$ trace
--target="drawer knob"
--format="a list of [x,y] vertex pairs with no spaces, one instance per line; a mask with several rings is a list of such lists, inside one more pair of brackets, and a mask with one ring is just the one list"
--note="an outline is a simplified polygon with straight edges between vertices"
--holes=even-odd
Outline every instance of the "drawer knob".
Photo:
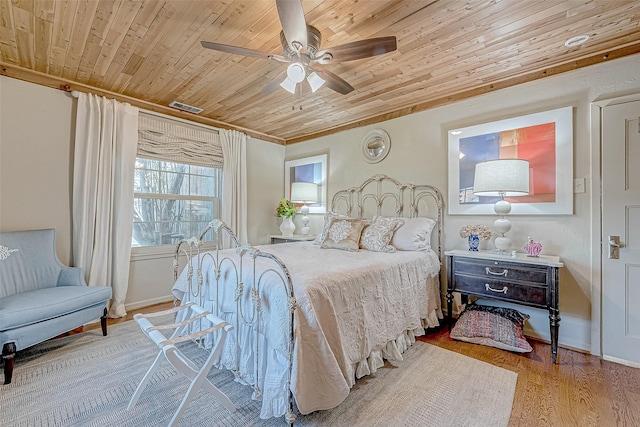
[[506,296],[508,289],[505,285],[502,289],[495,289],[491,287],[488,283],[485,284],[485,288],[487,291],[491,291],[497,293],[504,293]]
[[501,272],[495,272],[490,269],[490,267],[486,267],[485,272],[486,270],[486,274],[488,274],[498,276],[502,276],[507,277],[508,270],[506,269],[505,269]]

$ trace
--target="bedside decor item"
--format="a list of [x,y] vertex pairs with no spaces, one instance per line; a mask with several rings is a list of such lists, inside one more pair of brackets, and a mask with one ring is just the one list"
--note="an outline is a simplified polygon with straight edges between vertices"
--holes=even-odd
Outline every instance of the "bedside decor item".
[[306,203],[314,203],[318,202],[318,185],[310,182],[293,182],[291,190],[291,198],[293,203],[303,203],[303,206],[299,209],[302,215],[301,219],[303,226],[300,233],[306,237],[309,233],[309,229],[308,225],[309,221],[309,215],[308,217],[309,209]]
[[534,241],[531,237],[528,237],[528,241],[524,248],[526,252],[529,257],[538,257],[542,250],[542,244],[539,242]]
[[500,216],[494,223],[494,227],[500,234],[494,241],[497,250],[504,254],[511,248],[511,240],[504,235],[511,229],[511,222],[505,217],[511,210],[511,204],[504,197],[511,196],[527,195],[529,191],[529,162],[521,159],[497,159],[476,164],[475,171],[473,193],[478,196],[499,196],[499,200],[494,204],[494,212]]
[[390,138],[387,132],[381,129],[374,129],[366,134],[362,141],[362,151],[365,161],[369,163],[377,163],[383,160],[389,153],[391,146]]
[[524,321],[531,317],[514,309],[473,304],[468,304],[459,316],[457,321],[450,333],[450,337],[456,340],[489,346],[520,353],[531,352],[532,348],[523,334]]
[[478,251],[480,240],[489,240],[491,236],[491,230],[487,227],[483,225],[466,225],[460,229],[460,236],[468,239],[469,251]]
[[282,222],[279,228],[283,236],[288,236],[292,235],[295,230],[295,225],[292,219],[295,214],[295,205],[290,201],[285,198],[283,198],[277,206],[276,209],[276,213],[278,217],[282,217]]
[[284,197],[289,200],[293,200],[292,195],[293,183],[299,182],[314,183],[317,185],[317,201],[313,203],[308,203],[309,213],[319,213],[323,214],[326,212],[327,200],[327,154],[323,154],[314,156],[285,161],[285,178]]
[[487,197],[479,197],[473,193],[475,167],[478,163],[503,158],[516,158],[529,161],[530,175],[530,195],[511,201],[513,205],[510,215],[558,215],[573,214],[573,174],[573,111],[574,107],[569,106],[537,113],[448,130],[448,169],[449,199],[448,204],[449,214],[480,215],[492,214],[495,198]]

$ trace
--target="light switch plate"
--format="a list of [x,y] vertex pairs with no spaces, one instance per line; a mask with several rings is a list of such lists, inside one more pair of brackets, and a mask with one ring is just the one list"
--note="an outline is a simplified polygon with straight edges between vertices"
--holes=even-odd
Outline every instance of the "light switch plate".
[[575,178],[574,181],[574,193],[585,193],[586,191],[586,179],[584,178]]

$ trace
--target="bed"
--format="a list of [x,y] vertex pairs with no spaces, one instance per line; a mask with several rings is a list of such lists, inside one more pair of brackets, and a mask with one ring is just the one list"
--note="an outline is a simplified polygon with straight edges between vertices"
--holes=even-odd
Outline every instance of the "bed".
[[[253,386],[253,398],[262,400],[260,418],[284,416],[292,424],[297,414],[334,408],[345,399],[356,379],[373,373],[387,361],[394,363],[402,360],[402,354],[427,327],[436,327],[441,319],[441,254],[443,203],[442,194],[434,186],[406,184],[384,175],[375,175],[359,186],[336,192],[326,215],[323,230],[315,241],[258,246],[240,245],[232,231],[220,221],[212,221],[200,237],[182,241],[177,247],[174,268],[175,283],[172,289],[175,298],[183,303],[193,301],[232,324],[235,329],[228,337],[216,366],[234,371],[237,381]],[[202,241],[206,233],[213,233],[215,245],[208,251]],[[202,344],[209,347],[214,337],[207,337]]]

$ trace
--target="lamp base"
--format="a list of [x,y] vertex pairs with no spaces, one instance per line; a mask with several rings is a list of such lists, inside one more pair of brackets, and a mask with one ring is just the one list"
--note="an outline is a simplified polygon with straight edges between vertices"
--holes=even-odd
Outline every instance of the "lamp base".
[[494,244],[498,250],[506,252],[510,250],[512,244],[511,240],[507,237],[503,236],[499,236],[494,239]]
[[305,203],[300,209],[301,215],[302,213],[301,221],[303,226],[301,230],[301,234],[304,236],[308,236],[310,228],[309,229],[308,224],[310,220],[309,215],[308,217],[309,208]]

